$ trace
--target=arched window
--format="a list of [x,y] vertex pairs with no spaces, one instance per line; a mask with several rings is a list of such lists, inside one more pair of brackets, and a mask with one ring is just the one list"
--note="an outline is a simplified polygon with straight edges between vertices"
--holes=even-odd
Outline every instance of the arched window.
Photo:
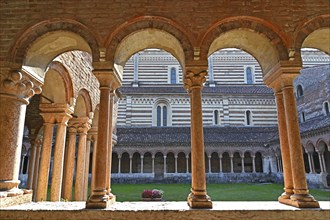
[[249,84],[253,84],[253,78],[252,67],[247,67],[245,71],[247,72],[245,72],[246,76],[246,83]]
[[298,85],[296,89],[297,97],[298,98],[303,96],[303,89],[301,85]]
[[323,107],[323,108],[325,115],[328,115],[326,116],[330,115],[329,104],[328,102],[324,102]]
[[154,125],[161,126],[168,126],[169,124],[169,119],[168,106],[164,103],[159,103],[156,108],[155,123]]
[[176,84],[177,82],[177,73],[175,72],[177,72],[175,67],[171,67],[170,72],[170,80],[171,84]]
[[305,117],[305,113],[303,111],[301,114],[301,122],[305,122],[306,121]]
[[220,111],[216,110],[214,112],[214,125],[218,125],[219,123],[219,112]]
[[245,114],[245,117],[246,125],[252,125],[252,118],[251,111],[247,110]]

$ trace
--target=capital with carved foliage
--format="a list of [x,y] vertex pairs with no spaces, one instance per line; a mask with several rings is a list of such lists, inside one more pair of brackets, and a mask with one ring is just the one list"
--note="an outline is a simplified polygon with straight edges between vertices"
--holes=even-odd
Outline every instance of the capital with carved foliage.
[[184,77],[184,88],[188,91],[190,91],[195,88],[201,88],[205,82],[206,81],[206,77],[208,74],[206,69],[202,68],[203,69],[197,68],[190,68],[192,69],[187,69],[186,73]]

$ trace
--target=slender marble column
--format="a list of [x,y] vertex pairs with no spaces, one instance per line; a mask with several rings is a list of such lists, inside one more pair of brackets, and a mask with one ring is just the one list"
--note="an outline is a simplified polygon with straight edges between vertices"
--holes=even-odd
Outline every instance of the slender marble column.
[[140,172],[143,173],[143,161],[144,163],[143,159],[144,161],[144,157],[142,154],[140,157],[141,161],[140,162],[141,169]]
[[208,173],[211,173],[211,156],[208,156],[208,164],[209,170],[208,168]]
[[118,172],[120,175],[121,171],[121,156],[118,156]]
[[189,173],[189,155],[187,155],[186,158],[186,173]]
[[164,164],[163,162],[164,168],[164,173],[167,173],[166,158],[167,158],[164,154],[163,158],[164,156]]
[[80,128],[79,126],[78,129],[79,138],[78,145],[78,152],[77,156],[76,173],[75,183],[74,194],[74,200],[77,201],[84,201],[83,194],[84,196],[83,190],[84,192],[84,185],[85,167],[86,147],[87,133],[90,128],[90,126],[88,122],[89,118],[84,118],[85,121]]
[[152,159],[152,174],[156,173],[155,172],[155,157],[153,154]]
[[41,154],[39,168],[38,179],[37,188],[36,201],[45,201],[47,200],[47,196],[48,182],[51,154],[52,145],[53,131],[53,125],[55,121],[53,115],[49,114],[41,114],[42,118],[43,116],[44,123],[43,142],[41,150]]
[[42,141],[40,136],[39,136],[36,142],[36,153],[34,169],[33,180],[32,188],[33,190],[33,201],[35,201],[37,189],[38,174],[39,170],[39,166],[41,150],[41,143]]
[[319,207],[318,203],[309,193],[309,192],[306,180],[305,170],[302,151],[300,138],[300,134],[298,120],[297,115],[296,104],[293,89],[293,78],[285,78],[282,84],[283,99],[284,101],[285,114],[287,129],[287,134],[290,152],[291,168],[293,180],[293,190],[294,194],[290,196],[290,199],[295,202],[295,205],[299,207]]
[[91,187],[90,192],[92,192],[95,188],[95,176],[96,170],[95,172],[96,164],[96,159],[97,143],[97,132],[96,135],[93,135],[93,148],[92,165],[92,170]]
[[321,156],[323,168],[324,173],[327,173],[325,159],[324,158],[324,154],[322,151]]
[[310,172],[308,173],[315,173],[315,172],[312,160],[313,160],[310,152],[307,152],[309,164]]
[[[278,124],[280,143],[281,152],[283,165],[283,169],[284,173],[283,172],[284,182],[284,191],[280,197],[278,198],[281,203],[282,198],[283,199],[288,199],[293,193],[293,180],[291,166],[291,161],[289,145],[288,140],[287,126],[286,121],[286,116],[284,103],[283,98],[283,94],[280,88],[276,88],[275,90],[275,94],[277,110],[278,120]],[[278,158],[278,166],[280,172],[282,168],[280,161],[280,158]]]
[[132,173],[132,156],[129,156],[129,169],[130,167],[129,172],[131,175]]
[[87,137],[86,147],[85,162],[85,166],[84,183],[83,198],[86,202],[88,195],[88,186],[89,172],[90,156],[90,151],[91,141],[91,137],[89,134]]
[[321,175],[322,174],[325,172],[324,169],[322,158],[322,156],[321,152],[318,151],[317,153],[318,153],[319,162],[321,171]]
[[32,189],[34,174],[36,156],[37,146],[36,140],[37,136],[36,134],[30,134],[31,151],[29,160],[28,173],[27,185],[27,189]]
[[99,107],[98,130],[98,137],[96,154],[94,180],[94,188],[91,195],[86,203],[86,208],[106,208],[115,201],[115,197],[109,197],[108,190],[107,179],[108,175],[106,173],[108,168],[109,144],[108,142],[109,140],[110,100],[111,100],[110,95],[111,91],[114,90],[120,86],[121,82],[120,76],[118,74],[108,67],[106,62],[101,62],[97,63],[94,63],[95,67],[94,74],[100,82],[100,102]]
[[253,173],[256,173],[255,160],[255,154],[254,156],[253,154],[252,159]]
[[220,173],[224,172],[223,171],[222,168],[222,155],[219,156],[219,161]]
[[106,184],[107,194],[109,197],[109,199],[111,199],[115,196],[111,193],[111,174],[112,158],[112,154],[113,142],[112,138],[113,130],[113,115],[114,97],[114,90],[112,90],[110,91],[109,110],[108,131],[108,150],[107,169],[108,169],[106,175],[107,173],[107,182]]
[[178,157],[179,156],[175,155],[175,173],[179,172],[178,171],[178,166],[177,161]]
[[77,132],[77,128],[70,122],[75,120],[73,119],[68,123],[70,124],[69,131],[69,138],[67,147],[66,162],[66,168],[64,171],[64,176],[65,176],[63,184],[64,185],[63,190],[63,199],[71,201],[72,199],[72,195],[73,177],[74,173],[75,157],[76,142]]
[[230,159],[231,171],[229,172],[234,173],[233,164],[233,155],[230,155]]
[[244,159],[244,155],[242,155],[241,160],[242,167],[242,171],[240,172],[245,173]]
[[204,148],[203,126],[202,113],[202,96],[201,92],[202,90],[203,84],[206,80],[205,76],[207,75],[206,67],[205,70],[197,69],[188,70],[185,75],[184,82],[185,88],[189,93],[190,97],[191,113],[191,152],[192,160],[191,158],[192,172],[192,185],[191,192],[188,197],[188,203],[191,208],[211,208],[212,204],[211,200],[206,191],[205,159]]
[[58,114],[55,116],[57,124],[56,137],[54,153],[54,159],[52,175],[50,198],[51,201],[60,201],[61,197],[62,182],[63,172],[63,168],[64,154],[65,146],[67,122],[73,116],[69,115],[73,112],[68,109],[69,111],[65,113]]

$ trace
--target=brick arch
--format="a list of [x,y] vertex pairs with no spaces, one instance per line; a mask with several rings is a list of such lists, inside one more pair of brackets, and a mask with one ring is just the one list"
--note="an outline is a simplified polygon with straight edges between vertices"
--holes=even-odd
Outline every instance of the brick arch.
[[[288,60],[289,57],[287,48],[288,40],[285,34],[281,32],[279,28],[269,22],[266,21],[259,18],[247,16],[239,16],[237,17],[231,17],[217,22],[210,27],[208,29],[204,35],[198,40],[200,47],[200,59],[204,60],[212,53],[217,50],[230,47],[241,49],[253,55],[257,59],[265,73],[271,69],[279,60]],[[217,48],[213,51],[210,50],[213,43],[221,38],[227,38],[227,42],[220,40],[224,42],[221,48]],[[258,44],[262,43],[265,46],[258,48],[251,43]],[[247,42],[242,41],[242,34],[247,38]],[[269,47],[266,50],[262,50],[263,47]],[[270,57],[272,61],[270,64]],[[266,56],[265,53],[269,53]]]
[[[85,109],[75,109],[75,113],[76,111],[76,110],[82,113],[84,114],[82,115],[89,117],[89,113],[92,112],[92,103],[91,98],[88,91],[85,89],[81,89],[78,94],[78,98],[80,96],[83,98]],[[78,106],[74,107],[77,108],[77,107]]]
[[72,100],[70,99],[74,97],[73,85],[71,77],[66,67],[61,63],[57,61],[53,61],[49,66],[49,69],[51,69],[57,72],[61,77],[64,83],[66,92],[66,101],[69,105],[71,101]]
[[[55,32],[59,31],[71,33],[76,35],[83,39],[88,46],[93,58],[93,60],[99,60],[99,36],[95,35],[96,32],[94,32],[89,28],[83,24],[77,21],[72,19],[62,18],[52,18],[54,19],[45,20],[35,24],[29,27],[22,32],[18,35],[14,45],[12,45],[10,50],[8,54],[8,60],[13,63],[19,64],[20,65],[27,64],[25,60],[28,51],[31,46],[35,42],[39,39],[50,35]],[[76,45],[76,49],[81,50],[80,45]],[[62,52],[68,52],[64,47]],[[72,51],[72,48],[68,49]]]
[[[106,60],[111,62],[115,60],[115,55],[114,51],[116,51],[121,42],[127,37],[131,35],[140,31],[147,30],[152,30],[161,31],[166,33],[172,36],[177,39],[183,49],[185,58],[187,60],[193,59],[193,47],[191,43],[193,38],[191,34],[186,31],[183,27],[172,20],[163,17],[155,16],[141,16],[132,19],[126,22],[121,25],[113,32],[108,36],[106,43]],[[165,48],[159,48],[162,49],[167,49]]]
[[[315,17],[314,17],[306,21],[306,19],[299,27],[298,25],[297,30],[295,33],[294,45],[296,53],[300,54],[300,51],[302,47],[312,47],[321,50],[326,53],[330,55],[330,49],[328,46],[330,43],[330,39],[329,35],[330,31],[330,14],[324,14],[326,15],[322,15]],[[320,30],[326,30],[325,32],[321,33],[320,32],[315,35],[319,34],[323,36],[313,36],[314,40],[309,38],[318,31],[322,31]],[[323,38],[322,42],[320,42],[321,37],[322,38]]]

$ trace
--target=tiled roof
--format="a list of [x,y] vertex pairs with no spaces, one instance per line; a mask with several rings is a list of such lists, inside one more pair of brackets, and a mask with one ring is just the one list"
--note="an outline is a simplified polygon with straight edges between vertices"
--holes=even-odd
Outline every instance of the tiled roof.
[[[160,146],[177,145],[190,145],[190,127],[185,126],[185,127],[179,126],[181,127],[117,127],[117,135],[118,139],[117,146],[141,146],[139,145],[147,146],[156,145]],[[234,127],[227,126],[223,127],[217,126],[204,127],[204,141],[206,145],[225,143],[237,143],[241,144],[248,143],[264,143],[277,136],[277,127],[248,127],[244,126]]]
[[319,129],[323,128],[330,127],[330,116],[326,116],[322,115],[323,116],[316,117],[300,124],[300,131],[302,134],[308,132]]
[[[218,94],[273,94],[273,91],[269,88],[263,85],[221,85],[214,87],[207,87],[207,86],[203,88],[203,94],[213,94],[211,93]],[[144,86],[136,87],[124,86],[119,89],[122,94],[174,94],[179,94],[188,93],[184,89],[182,85],[172,86],[174,85],[156,85],[154,86]]]

